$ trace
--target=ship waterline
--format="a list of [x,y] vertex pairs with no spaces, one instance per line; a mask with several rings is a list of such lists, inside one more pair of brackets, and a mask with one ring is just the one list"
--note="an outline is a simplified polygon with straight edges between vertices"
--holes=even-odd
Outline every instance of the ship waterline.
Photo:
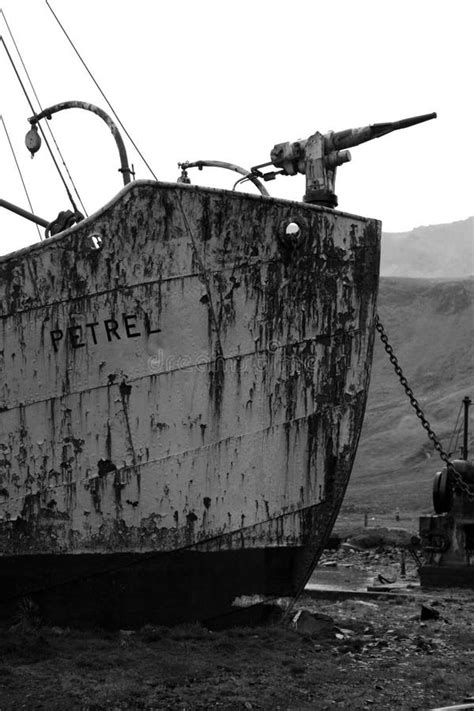
[[372,360],[380,244],[380,222],[312,205],[186,185],[138,181],[128,186],[100,212],[45,242],[0,259],[0,568],[5,581],[2,607],[7,612],[19,594],[38,599],[49,617],[63,622],[74,605],[74,620],[119,625],[209,618],[227,614],[236,596],[293,594],[311,574],[338,512],[349,478],[362,423]]

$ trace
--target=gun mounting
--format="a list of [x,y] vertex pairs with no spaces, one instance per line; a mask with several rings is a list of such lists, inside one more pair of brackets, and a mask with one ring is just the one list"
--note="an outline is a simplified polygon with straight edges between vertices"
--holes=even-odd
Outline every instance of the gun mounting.
[[[305,202],[322,205],[333,208],[338,204],[335,188],[336,167],[351,160],[351,153],[346,149],[383,136],[394,131],[410,127],[437,117],[435,112],[394,122],[380,123],[353,129],[348,129],[337,132],[330,131],[324,135],[318,132],[306,139],[293,142],[286,142],[275,145],[270,154],[271,162],[251,167],[252,176],[272,181],[278,174],[289,175],[300,173],[306,175],[306,192],[303,198]],[[263,174],[259,168],[272,165],[280,170]]]

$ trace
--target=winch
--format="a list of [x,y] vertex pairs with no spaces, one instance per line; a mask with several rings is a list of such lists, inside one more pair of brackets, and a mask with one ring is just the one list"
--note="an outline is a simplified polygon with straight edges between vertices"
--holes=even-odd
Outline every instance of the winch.
[[468,414],[471,398],[465,397],[463,401],[464,411],[464,430],[463,445],[461,449],[461,459],[451,460],[451,464],[435,474],[433,485],[433,498],[434,514],[420,517],[419,528],[422,546],[427,563],[420,570],[420,578],[422,586],[463,586],[472,587],[474,583],[474,462],[468,460]]

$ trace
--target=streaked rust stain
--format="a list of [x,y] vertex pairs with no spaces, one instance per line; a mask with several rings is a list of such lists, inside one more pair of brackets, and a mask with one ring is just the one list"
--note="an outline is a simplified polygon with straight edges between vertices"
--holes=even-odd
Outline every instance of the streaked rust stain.
[[[378,278],[380,223],[317,207],[232,193],[223,200],[222,191],[138,181],[128,187],[103,210],[58,237],[0,260],[0,539],[3,553],[168,550],[193,543],[208,551],[243,546],[299,545],[326,528],[340,504],[352,465],[364,411],[372,351],[374,312]],[[289,222],[297,222],[301,233],[293,239],[284,232]],[[100,235],[101,249],[95,249],[91,235]]]

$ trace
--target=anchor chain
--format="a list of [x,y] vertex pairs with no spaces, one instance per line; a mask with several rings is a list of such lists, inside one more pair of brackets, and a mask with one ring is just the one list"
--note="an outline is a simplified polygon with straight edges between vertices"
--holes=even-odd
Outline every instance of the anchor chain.
[[459,489],[469,500],[474,501],[474,492],[463,479],[461,475],[455,468],[432,428],[412,390],[406,378],[390,343],[387,335],[377,313],[375,319],[375,325],[390,361],[411,404],[415,412],[433,445],[442,460],[446,465],[448,471],[451,475],[455,487]]

